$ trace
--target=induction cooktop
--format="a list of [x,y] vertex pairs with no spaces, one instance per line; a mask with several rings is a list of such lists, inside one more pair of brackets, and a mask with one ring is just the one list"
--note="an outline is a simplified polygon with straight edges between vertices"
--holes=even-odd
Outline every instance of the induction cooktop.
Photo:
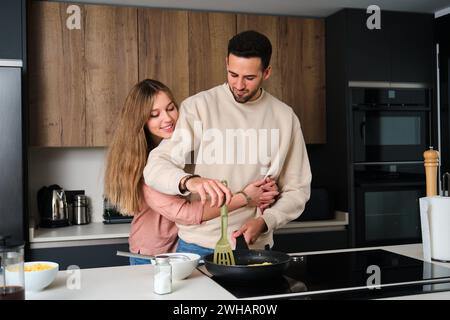
[[236,281],[228,281],[210,276],[203,265],[199,270],[207,275],[237,298],[254,299],[370,299],[445,291],[450,291],[450,268],[444,267],[383,250],[377,249],[372,250],[303,255],[293,256],[285,273],[281,276],[254,282],[243,279]]

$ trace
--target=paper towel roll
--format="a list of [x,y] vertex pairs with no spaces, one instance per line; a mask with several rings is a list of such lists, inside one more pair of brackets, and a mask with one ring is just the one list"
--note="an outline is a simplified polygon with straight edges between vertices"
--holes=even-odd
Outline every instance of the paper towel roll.
[[431,258],[435,260],[446,261],[450,261],[450,197],[434,196],[436,197],[429,197],[428,219],[430,236]]

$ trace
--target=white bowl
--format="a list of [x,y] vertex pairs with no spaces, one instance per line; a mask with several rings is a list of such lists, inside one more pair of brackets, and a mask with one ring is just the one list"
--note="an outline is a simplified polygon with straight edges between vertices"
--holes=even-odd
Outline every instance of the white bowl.
[[25,277],[25,290],[32,291],[38,291],[42,290],[52,283],[56,277],[59,270],[59,266],[57,263],[46,261],[36,261],[32,262],[25,262],[23,267],[31,266],[37,264],[46,264],[51,266],[51,269],[36,271],[24,271]]
[[173,255],[177,256],[182,255],[189,257],[189,260],[171,260],[170,263],[172,267],[172,280],[181,280],[186,278],[190,276],[197,266],[200,259],[200,255],[192,253],[186,253],[178,252],[176,253],[168,253],[162,254],[169,256],[169,257]]

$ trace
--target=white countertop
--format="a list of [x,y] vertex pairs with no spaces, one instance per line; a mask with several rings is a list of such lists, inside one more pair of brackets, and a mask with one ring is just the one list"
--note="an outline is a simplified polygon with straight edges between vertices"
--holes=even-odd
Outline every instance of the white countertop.
[[[104,224],[101,222],[94,222],[89,224],[55,228],[30,228],[29,233],[29,241],[32,248],[53,247],[68,246],[70,241],[72,245],[82,245],[88,240],[92,242],[92,240],[121,239],[128,239],[129,233],[131,227],[130,223],[120,224]],[[348,224],[348,213],[344,212],[336,211],[335,218],[331,220],[313,221],[306,221],[302,222],[294,221],[287,224],[274,232],[277,234],[294,233],[316,231],[325,231],[344,230]]]
[[[59,272],[55,281],[51,285],[41,292],[26,292],[26,298],[31,300],[40,299],[81,299],[94,300],[109,299],[113,300],[132,299],[139,300],[143,299],[182,300],[235,300],[235,297],[212,280],[197,270],[187,279],[174,282],[172,294],[162,295],[153,294],[153,265],[141,265],[139,266],[129,266],[89,269],[80,269],[80,288],[71,290],[65,285],[75,278],[75,274],[64,271]],[[422,259],[422,248],[421,244],[381,247],[376,247],[417,259]],[[392,299],[450,299],[450,292],[441,292],[412,296],[398,297]],[[365,250],[369,248],[352,249],[312,252],[307,254],[317,254],[329,252],[337,252],[359,250]],[[450,264],[437,263],[449,268]]]
[[120,224],[104,224],[101,222],[94,222],[86,225],[75,225],[66,227],[54,228],[48,228],[30,229],[30,243],[48,242],[57,241],[89,240],[123,238],[128,238],[130,229],[130,223]]
[[80,289],[68,289],[66,283],[71,280],[71,275],[66,271],[60,271],[55,281],[48,287],[40,292],[26,292],[26,299],[30,300],[105,300],[221,300],[225,300],[236,299],[233,295],[222,288],[212,280],[197,270],[187,279],[173,282],[173,289],[172,293],[165,295],[160,295],[153,293],[153,275],[154,267],[151,265],[139,265],[135,266],[129,266],[89,269],[84,269],[80,270]]

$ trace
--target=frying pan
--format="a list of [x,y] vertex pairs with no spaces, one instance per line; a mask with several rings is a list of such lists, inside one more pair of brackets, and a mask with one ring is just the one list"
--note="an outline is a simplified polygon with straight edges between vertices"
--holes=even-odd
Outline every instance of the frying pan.
[[[213,253],[208,255],[204,258],[205,266],[209,273],[218,278],[231,281],[253,281],[267,279],[275,277],[281,277],[288,266],[291,257],[287,254],[282,252],[267,250],[250,250],[247,245],[243,236],[241,236],[236,239],[236,250],[233,249],[236,265],[225,265],[215,264],[213,261],[214,257]],[[269,262],[272,264],[256,266],[248,266],[252,264],[259,264],[265,262]]]

